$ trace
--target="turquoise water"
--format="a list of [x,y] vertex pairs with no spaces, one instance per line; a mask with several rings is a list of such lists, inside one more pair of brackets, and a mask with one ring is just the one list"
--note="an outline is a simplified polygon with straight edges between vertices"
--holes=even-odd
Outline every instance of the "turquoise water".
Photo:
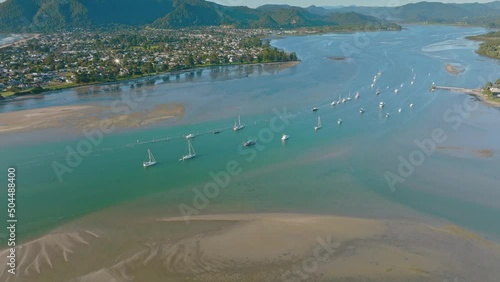
[[[236,163],[241,170],[200,213],[295,212],[352,215],[386,218],[432,218],[448,221],[484,233],[493,238],[500,237],[500,175],[500,133],[498,129],[499,112],[465,95],[441,91],[427,92],[431,84],[474,88],[499,77],[499,66],[496,61],[478,56],[474,53],[478,43],[465,40],[464,36],[486,32],[480,28],[464,28],[437,26],[409,26],[401,32],[342,34],[284,38],[273,40],[273,45],[298,54],[303,63],[287,70],[250,66],[209,69],[196,73],[158,77],[156,85],[133,89],[122,83],[119,91],[109,89],[109,85],[66,90],[45,95],[40,99],[29,99],[0,105],[0,111],[5,112],[51,106],[84,104],[109,105],[126,93],[140,91],[147,96],[136,107],[144,110],[160,103],[183,103],[186,107],[185,117],[138,130],[119,130],[105,135],[101,144],[92,148],[92,152],[60,182],[52,167],[54,161],[65,163],[66,146],[76,147],[85,137],[65,130],[41,131],[19,134],[2,134],[0,141],[3,170],[12,165],[18,169],[19,237],[28,238],[90,213],[99,212],[108,207],[120,207],[131,212],[180,216],[179,203],[193,207],[194,188],[201,189],[213,180],[209,174],[226,170],[227,162]],[[430,139],[435,128],[440,128],[448,138],[438,146],[452,147],[435,151],[408,177],[392,191],[384,176],[387,171],[397,172],[400,156],[407,158],[416,149],[415,140]],[[456,130],[449,118],[458,116],[454,111],[445,119],[444,112],[470,101],[474,107]],[[189,162],[177,161],[187,150],[186,142],[179,136],[197,132],[203,134],[192,140],[198,156]],[[329,102],[356,92],[362,93],[359,99],[331,108]],[[159,164],[146,170],[141,167],[147,149],[151,149]],[[271,131],[270,121],[275,116],[287,119],[289,123],[282,129]],[[458,76],[449,75],[444,68],[447,63],[460,65],[466,70]],[[230,129],[238,114],[248,127],[235,133]],[[242,148],[240,143],[256,136],[259,147]],[[324,127],[316,133],[313,129],[319,114]],[[480,157],[477,150],[492,150],[492,157]],[[164,137],[170,140],[144,144],[136,143]],[[279,140],[283,131],[292,137],[284,144]],[[220,135],[205,132],[218,128],[226,128]],[[374,88],[369,87],[378,72],[382,72]],[[344,61],[328,60],[333,56],[346,56]],[[377,107],[380,101],[387,103],[382,111]],[[311,110],[313,105],[321,108],[315,114]],[[362,116],[358,111],[361,106],[367,110]],[[340,117],[345,121],[340,127],[336,122]],[[379,86],[380,96],[374,94]]]

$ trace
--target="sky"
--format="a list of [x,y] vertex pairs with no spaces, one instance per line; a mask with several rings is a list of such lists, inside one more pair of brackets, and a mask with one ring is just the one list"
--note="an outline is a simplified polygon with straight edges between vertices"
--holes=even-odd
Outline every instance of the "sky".
[[[306,7],[311,5],[322,6],[336,6],[343,5],[348,6],[352,5],[363,6],[398,6],[403,5],[409,3],[421,2],[422,1],[402,0],[210,0],[211,2],[215,2],[223,5],[234,6],[240,6],[256,7],[267,4],[289,4],[289,5]],[[493,0],[426,0],[429,2],[458,3],[471,3],[475,2],[484,3],[495,1]]]

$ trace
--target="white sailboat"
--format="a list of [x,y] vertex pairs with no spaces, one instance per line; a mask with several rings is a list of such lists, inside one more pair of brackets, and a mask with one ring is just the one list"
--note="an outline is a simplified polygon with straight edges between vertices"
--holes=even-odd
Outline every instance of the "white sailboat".
[[284,141],[288,140],[289,139],[289,135],[283,134],[282,133],[282,137],[281,140]]
[[243,143],[244,148],[245,147],[249,147],[255,145],[256,145],[256,141],[252,139],[249,140]]
[[322,125],[321,127],[321,121],[319,115],[318,118],[318,122],[316,126],[315,125],[314,129],[317,130],[321,129]]
[[360,108],[359,112],[362,114],[366,111],[365,110],[364,108]]
[[385,103],[384,102],[380,102],[379,104],[379,108],[383,108],[385,105]]
[[147,156],[148,160],[144,162],[143,161],[143,166],[146,167],[152,166],[156,164],[157,163],[154,157],[149,149],[148,150],[148,154]]
[[182,161],[194,158],[196,155],[195,151],[191,143],[190,139],[187,139],[188,145],[188,154],[181,157],[182,158],[178,160],[181,161]]
[[338,125],[341,125],[343,121],[340,117],[338,120]]
[[376,93],[376,95],[379,95],[380,94],[380,90],[381,89],[377,88]]
[[186,139],[191,139],[195,137],[196,136],[192,133],[185,136]]
[[238,131],[244,128],[246,126],[242,124],[241,125],[241,120],[239,114],[238,116],[238,122],[235,122],[234,127],[233,125],[233,130],[236,131]]
[[349,90],[349,94],[347,98],[346,97],[346,101],[350,101],[351,99],[351,93]]
[[356,93],[354,98],[357,99],[361,96],[360,95],[359,91],[357,92]]

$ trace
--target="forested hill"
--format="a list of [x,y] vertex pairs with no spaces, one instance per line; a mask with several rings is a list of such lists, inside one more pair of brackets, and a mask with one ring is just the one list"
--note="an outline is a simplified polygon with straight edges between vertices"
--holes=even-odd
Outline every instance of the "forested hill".
[[[500,27],[500,1],[485,3],[466,3],[462,4],[433,2],[422,2],[404,5],[396,7],[364,7],[358,6],[323,8],[324,10],[342,12],[354,12],[398,22],[421,22],[451,24],[465,24],[482,25],[490,27]],[[325,12],[316,6],[315,9],[308,10],[320,14]]]
[[288,6],[265,6],[255,9],[244,7],[229,7],[202,0],[56,0],[8,0],[0,4],[0,31],[5,32],[48,32],[76,28],[86,28],[118,25],[139,26],[148,25],[161,28],[178,28],[199,26],[230,25],[241,28],[287,28],[329,26],[339,27],[344,26],[373,26],[395,28],[397,25],[392,25],[385,21],[374,17],[353,12],[343,12],[329,11],[323,14],[314,13],[304,8]]

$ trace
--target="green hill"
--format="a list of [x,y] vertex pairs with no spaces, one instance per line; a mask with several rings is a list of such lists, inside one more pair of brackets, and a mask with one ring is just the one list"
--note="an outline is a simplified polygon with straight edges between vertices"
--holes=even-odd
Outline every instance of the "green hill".
[[389,25],[386,21],[355,13],[340,13],[328,11],[322,14],[312,13],[307,9],[290,6],[270,5],[253,9],[246,7],[229,7],[202,0],[62,0],[8,0],[0,4],[0,29],[4,32],[41,32],[56,31],[74,28],[83,28],[119,25],[139,26],[148,25],[161,28],[177,28],[199,26],[231,25],[242,28],[285,28],[327,26],[342,26]]
[[433,2],[422,2],[404,5],[397,7],[362,7],[354,6],[328,9],[335,11],[344,13],[349,12],[354,12],[366,15],[374,16],[383,19],[399,22],[427,22],[432,23],[459,24],[468,24],[483,25],[493,27],[500,26],[500,1],[486,3],[470,3],[460,4]]

